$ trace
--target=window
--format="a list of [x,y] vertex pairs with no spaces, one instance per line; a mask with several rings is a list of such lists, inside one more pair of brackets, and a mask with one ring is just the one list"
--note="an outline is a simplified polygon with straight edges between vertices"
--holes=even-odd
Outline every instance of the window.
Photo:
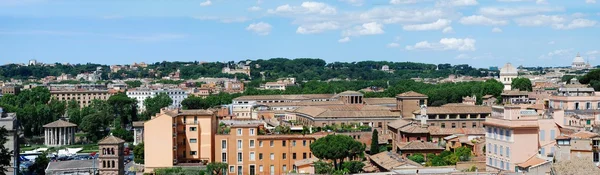
[[545,131],[544,130],[540,130],[539,137],[540,141],[545,141]]
[[475,122],[472,123],[472,128],[476,128],[477,127],[477,123]]
[[227,153],[222,153],[222,162],[227,162]]
[[237,166],[237,170],[238,170],[237,174],[240,175],[244,175],[242,173],[243,167],[241,166]]
[[441,123],[441,128],[445,128],[445,123]]
[[243,158],[243,154],[240,152],[238,152],[237,155],[237,160],[238,164],[240,162],[242,162]]
[[282,146],[285,147],[286,145],[286,140],[283,140],[282,142]]
[[270,153],[270,160],[274,160],[275,158],[274,153]]
[[255,175],[255,170],[256,172],[255,167],[255,165],[250,165],[249,170],[250,171],[250,175]]
[[254,161],[255,159],[255,153],[254,152],[250,152],[250,159],[249,157],[250,161]]
[[498,128],[497,130],[497,128],[493,128],[493,138],[496,139],[497,139]]
[[250,129],[250,134],[251,136],[255,135],[255,129],[253,128]]
[[497,154],[497,148],[498,148],[496,144],[494,144],[494,154]]
[[509,158],[510,158],[510,147],[506,147],[506,157]]
[[191,127],[190,126],[189,131],[197,131],[197,127]]
[[292,155],[292,159],[294,159],[295,161],[296,157],[296,153],[293,153]]
[[235,167],[233,166],[229,166],[229,172],[231,173],[235,172]]
[[222,149],[227,149],[227,141],[226,140],[222,140]]
[[270,146],[273,147],[274,145],[274,141],[270,141]]
[[546,155],[545,152],[545,148],[542,147],[540,150],[540,154],[543,156]]
[[491,153],[492,147],[491,143],[488,143],[488,145],[486,149],[488,150],[488,153]]
[[586,109],[591,109],[591,104],[592,103],[588,102],[586,104]]
[[594,153],[593,154],[593,162],[599,162],[600,160],[600,153],[596,152]]
[[306,140],[303,140],[303,146],[306,146]]
[[503,146],[500,146],[500,156],[503,156],[503,151],[504,153],[503,149],[504,151]]
[[286,160],[285,159],[287,158],[287,154],[285,153],[282,154],[282,159]]
[[270,175],[274,175],[275,174],[275,170],[274,165],[270,165]]
[[500,166],[501,164],[500,169],[504,169],[504,161],[501,161],[501,162]]
[[505,134],[506,134],[506,141],[510,141],[511,139],[511,130],[507,130]]
[[261,153],[259,153],[259,160],[262,160],[263,158],[263,154]]
[[238,128],[237,131],[237,135],[240,136],[242,135],[242,129]]
[[285,165],[282,166],[282,171],[285,172],[287,172],[287,166]]
[[238,150],[241,150],[242,148],[242,140],[237,140],[237,146]]
[[190,155],[197,155],[197,151],[190,151]]
[[306,153],[303,153],[303,159],[306,159],[307,157]]
[[551,140],[555,140],[555,130],[550,130],[550,138]]
[[504,134],[504,129],[500,129],[500,133],[499,131],[500,135],[500,140],[504,140],[505,135]]
[[194,116],[194,124],[197,124],[198,122],[198,117],[196,116]]
[[263,141],[259,141],[259,147],[263,147]]
[[467,126],[465,122],[462,123],[462,128],[466,128],[466,126]]
[[189,143],[197,143],[197,139],[191,139],[190,138]]
[[249,146],[250,148],[254,148],[255,146],[255,140],[250,140],[249,142]]
[[263,172],[264,170],[263,169],[263,165],[259,165],[259,172]]
[[293,140],[292,142],[292,146],[294,146],[295,148],[296,144],[296,140]]

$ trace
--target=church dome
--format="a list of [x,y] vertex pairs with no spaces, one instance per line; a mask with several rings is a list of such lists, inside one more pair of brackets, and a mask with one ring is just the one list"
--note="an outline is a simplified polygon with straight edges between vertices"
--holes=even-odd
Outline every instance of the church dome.
[[506,63],[500,70],[500,75],[518,75],[518,70],[514,66],[513,67],[511,63]]
[[579,52],[577,55],[573,60],[573,64],[576,65],[581,65],[585,64],[585,60],[579,55]]

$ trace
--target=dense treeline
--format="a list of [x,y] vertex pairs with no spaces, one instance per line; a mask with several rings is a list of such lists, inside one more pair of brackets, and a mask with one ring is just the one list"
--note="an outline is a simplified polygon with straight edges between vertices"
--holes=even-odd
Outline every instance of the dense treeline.
[[[286,77],[294,77],[301,81],[339,79],[370,80],[406,79],[418,77],[423,78],[432,78],[445,77],[451,74],[475,76],[485,76],[496,73],[483,69],[476,69],[468,65],[432,64],[405,62],[371,61],[351,62],[338,62],[326,63],[323,59],[301,58],[296,59],[278,58],[274,58],[265,60],[261,59],[253,61],[248,65],[251,70],[251,76],[243,74],[226,74],[222,73],[222,69],[226,67],[234,68],[238,65],[247,62],[243,61],[237,63],[232,61],[228,62],[212,62],[208,63],[190,62],[157,62],[149,65],[145,68],[140,67],[134,70],[126,69],[119,70],[115,73],[110,73],[110,69],[108,65],[92,64],[90,63],[86,64],[64,65],[56,62],[55,66],[22,66],[13,64],[1,66],[0,73],[0,79],[17,78],[17,79],[38,78],[42,78],[48,76],[58,76],[64,73],[69,74],[74,76],[79,73],[92,72],[99,66],[104,70],[102,74],[102,79],[149,78],[158,78],[166,76],[179,70],[181,79],[194,79],[202,77],[222,77],[231,78],[236,77],[240,79],[260,79],[264,76],[265,80],[273,80]],[[392,73],[381,71],[381,67],[386,65],[394,72]]]
[[[600,91],[600,69],[597,69],[593,70],[581,77],[580,76],[579,82],[583,84],[590,84],[596,91]],[[571,76],[570,78],[572,78]]]

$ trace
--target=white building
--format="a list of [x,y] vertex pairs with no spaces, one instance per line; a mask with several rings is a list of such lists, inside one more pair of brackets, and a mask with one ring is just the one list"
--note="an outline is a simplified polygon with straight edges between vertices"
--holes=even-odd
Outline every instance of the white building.
[[147,88],[138,88],[140,89],[131,90],[126,93],[128,97],[136,99],[138,103],[137,102],[138,109],[140,112],[145,111],[145,107],[144,102],[147,98],[151,98],[161,93],[165,93],[173,100],[172,104],[168,107],[173,108],[180,108],[181,106],[181,102],[188,97],[188,93],[186,91],[179,89],[161,89],[155,90]]
[[518,70],[510,63],[506,63],[500,70],[500,72],[499,81],[503,83],[504,87],[504,90],[510,90],[512,89],[511,86],[512,81],[518,77]]
[[31,66],[37,65],[37,60],[33,59],[31,61],[30,59],[28,65]]
[[579,53],[578,53],[574,59],[573,60],[572,65],[571,65],[573,69],[589,69],[591,67],[589,63],[586,63],[584,59],[581,57]]

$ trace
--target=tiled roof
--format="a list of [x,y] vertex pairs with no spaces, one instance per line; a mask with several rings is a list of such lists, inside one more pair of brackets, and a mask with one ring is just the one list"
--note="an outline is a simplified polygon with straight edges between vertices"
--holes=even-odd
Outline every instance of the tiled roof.
[[359,92],[355,91],[346,91],[342,92],[336,95],[339,95],[337,96],[342,95],[349,95],[358,96],[362,96],[363,94]]
[[99,141],[98,144],[118,144],[126,142],[124,140],[119,138],[112,135],[110,135],[106,137]]
[[395,128],[393,129],[398,129],[405,126],[410,124],[412,122],[407,120],[402,119],[398,119],[398,120],[392,122],[388,124],[388,127]]
[[510,90],[509,91],[505,91],[500,95],[507,96],[528,96],[529,94],[530,93],[526,91]]
[[446,149],[440,146],[436,143],[430,142],[413,141],[411,141],[413,142],[409,142],[405,145],[400,147],[399,149],[402,150],[442,150]]
[[339,105],[335,106],[320,106],[316,107],[314,106],[310,106],[300,107],[294,110],[289,111],[291,112],[300,113],[316,118],[361,118],[368,117],[391,118],[399,118],[400,116],[399,112],[394,112],[390,111],[387,107],[380,106],[366,105]]
[[291,102],[273,103],[258,103],[258,104],[272,107],[285,106],[315,106],[334,105],[344,105],[344,102],[342,101],[332,100],[334,101],[309,101]]
[[389,104],[395,104],[397,103],[395,98],[364,98],[363,101],[368,105],[372,105]]
[[76,127],[77,125],[60,119],[58,120],[57,120],[53,122],[47,124],[42,127],[46,128],[50,128],[67,127]]
[[462,134],[462,130],[459,128],[441,128],[437,126],[431,126],[427,128],[431,135],[449,135],[458,134]]
[[[432,107],[428,107],[426,111],[428,115],[429,114],[487,114],[491,113],[492,109],[490,106],[483,106],[463,105],[457,105],[455,106],[450,106]],[[419,110],[416,110],[412,113],[416,114],[420,114],[420,108]]]
[[571,138],[588,139],[594,137],[599,136],[599,134],[587,131],[581,131],[570,135],[570,139]]
[[312,158],[304,159],[300,160],[296,160],[294,163],[294,164],[296,167],[300,166],[307,165],[311,164],[319,160],[318,158],[314,157]]
[[372,162],[380,167],[381,167],[389,171],[397,167],[409,164],[413,166],[422,167],[421,165],[408,159],[404,158],[401,156],[395,153],[385,151],[387,152],[382,152],[377,154],[368,156],[371,161]]
[[234,100],[284,100],[299,100],[320,99],[328,99],[332,98],[335,94],[297,94],[295,95],[261,95],[243,96],[235,98]]
[[67,170],[71,170],[72,171],[77,169],[80,171],[89,171],[86,169],[92,169],[94,166],[94,160],[73,160],[69,161],[50,161],[46,169],[46,172],[63,171]]
[[522,163],[517,164],[517,166],[524,168],[527,168],[533,166],[539,165],[547,162],[550,162],[544,159],[538,158],[537,155],[535,155],[533,156],[524,162]]
[[209,110],[181,110],[180,109],[179,114],[184,115],[213,115],[213,112]]
[[427,97],[426,95],[412,91],[407,91],[409,92],[405,92],[397,95],[397,97]]
[[429,132],[427,127],[423,127],[415,124],[416,125],[411,125],[403,127],[400,130],[405,133],[429,133]]
[[144,121],[137,121],[132,123],[133,127],[143,127],[144,125]]
[[486,95],[481,98],[483,99],[488,99],[494,97],[493,95]]

